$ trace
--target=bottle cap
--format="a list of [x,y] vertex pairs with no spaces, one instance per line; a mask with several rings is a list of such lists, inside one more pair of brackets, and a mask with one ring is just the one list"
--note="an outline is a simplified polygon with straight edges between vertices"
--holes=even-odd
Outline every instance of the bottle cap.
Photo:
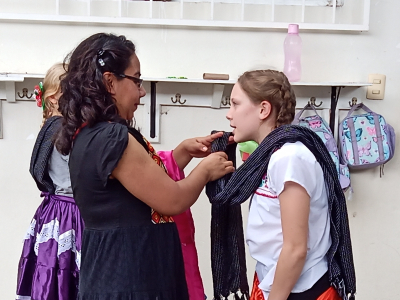
[[297,24],[289,24],[288,29],[288,33],[291,34],[298,34],[299,32],[299,25]]

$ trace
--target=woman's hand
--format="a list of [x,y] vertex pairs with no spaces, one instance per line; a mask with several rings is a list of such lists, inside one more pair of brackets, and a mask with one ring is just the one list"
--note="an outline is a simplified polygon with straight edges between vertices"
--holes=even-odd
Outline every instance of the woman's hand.
[[[193,158],[202,158],[208,156],[211,152],[211,146],[212,142],[218,138],[222,137],[223,133],[222,131],[207,136],[188,139],[184,140],[173,152],[174,158],[178,165],[182,171],[191,160]],[[229,143],[234,143],[232,135],[229,139]]]
[[218,179],[229,173],[234,172],[235,168],[233,166],[233,162],[227,160],[228,158],[227,154],[223,152],[215,152],[204,158],[198,166],[198,168],[202,168],[206,170],[208,174],[208,181],[213,181]]
[[188,139],[184,141],[183,142],[185,149],[190,156],[193,157],[200,158],[208,156],[211,152],[211,146],[212,142],[218,138],[222,137],[223,133],[224,132],[218,132],[204,137],[200,137]]
[[[206,158],[197,166],[192,171],[186,178],[176,182],[169,177],[163,169],[158,166],[134,137],[129,134],[129,139],[128,144],[117,166],[112,172],[112,176],[117,180],[133,195],[161,214],[170,215],[176,215],[181,213],[188,209],[198,198],[201,192],[208,181],[217,179],[230,172],[234,171],[232,162],[227,161],[227,155],[222,152],[213,153]],[[154,188],[154,182],[157,182],[157,188]]]

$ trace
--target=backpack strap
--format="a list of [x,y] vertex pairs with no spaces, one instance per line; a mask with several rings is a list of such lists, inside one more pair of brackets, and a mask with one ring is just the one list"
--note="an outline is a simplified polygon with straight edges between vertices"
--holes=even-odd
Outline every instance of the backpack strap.
[[367,106],[362,103],[358,103],[360,104],[354,105],[352,106],[347,115],[347,117],[350,117],[352,113],[357,110],[362,109],[367,112],[371,113],[375,113],[367,107]]
[[360,103],[361,104],[354,105],[349,111],[347,115],[348,124],[350,131],[353,150],[354,159],[354,163],[358,165],[360,164],[359,157],[357,142],[355,134],[356,132],[353,119],[351,116],[355,111],[361,109],[369,113],[373,116],[375,129],[377,140],[378,151],[379,155],[379,158],[382,162],[384,159],[384,155],[382,139],[382,134],[381,127],[379,121],[379,114],[375,113],[364,104]]
[[353,151],[354,163],[355,165],[359,165],[360,164],[358,148],[356,136],[356,132],[353,119],[354,118],[348,117],[347,121],[348,127],[350,131],[352,147]]
[[293,122],[293,124],[299,124],[301,115],[303,114],[305,110],[311,108],[315,113],[317,115],[320,117],[315,108],[313,105],[307,104],[304,108],[295,115]]
[[[375,126],[375,130],[376,134],[377,142],[379,157],[380,161],[382,161],[384,160],[383,141],[382,129],[379,122],[379,115],[375,113],[373,113],[373,115]],[[386,137],[389,138],[389,136]]]

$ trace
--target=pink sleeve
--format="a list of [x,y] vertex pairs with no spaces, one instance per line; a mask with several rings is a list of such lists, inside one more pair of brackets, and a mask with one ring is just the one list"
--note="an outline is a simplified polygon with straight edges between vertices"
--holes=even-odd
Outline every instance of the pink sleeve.
[[[195,230],[192,215],[190,209],[189,209],[184,212],[173,217],[177,226],[181,244],[185,269],[185,273],[189,294],[190,300],[204,300],[205,298],[204,289],[198,265],[198,257],[195,242]],[[158,154],[163,162],[168,172],[168,174],[173,180],[178,181],[185,177],[184,172],[180,170],[173,156],[173,151],[159,151]]]

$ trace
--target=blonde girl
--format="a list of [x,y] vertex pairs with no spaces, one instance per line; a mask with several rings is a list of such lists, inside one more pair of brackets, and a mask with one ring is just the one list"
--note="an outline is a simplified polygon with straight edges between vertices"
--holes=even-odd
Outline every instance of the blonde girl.
[[43,109],[43,122],[32,152],[30,167],[30,172],[43,198],[32,220],[25,238],[18,269],[16,299],[40,299],[65,300],[76,299],[78,290],[80,262],[81,240],[84,225],[78,209],[73,198],[68,165],[68,156],[61,155],[54,147],[54,136],[61,125],[61,115],[58,109],[58,101],[61,95],[60,80],[66,72],[66,66],[58,62],[48,70],[43,82],[36,86],[35,90],[37,105]]

